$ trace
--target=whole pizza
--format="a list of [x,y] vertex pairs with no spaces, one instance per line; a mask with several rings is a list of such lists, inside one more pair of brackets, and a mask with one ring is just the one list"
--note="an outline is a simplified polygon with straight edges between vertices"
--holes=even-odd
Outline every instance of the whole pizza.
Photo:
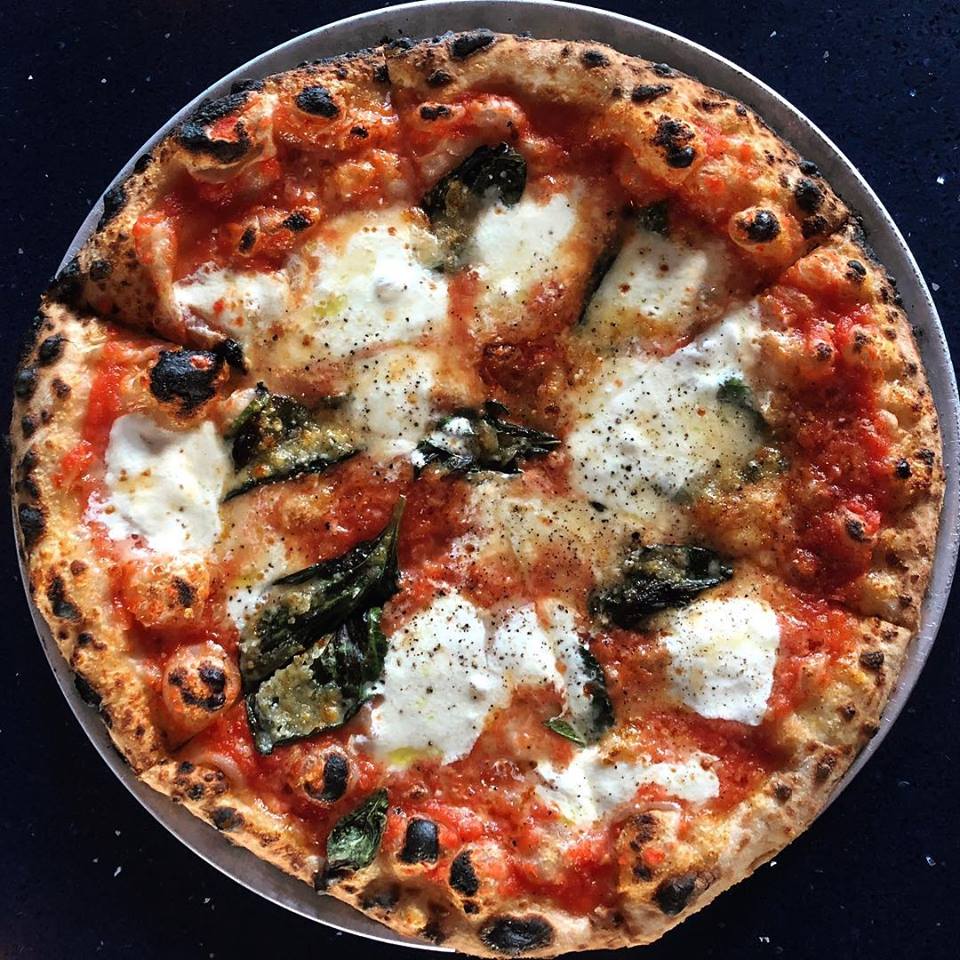
[[877,725],[918,619],[932,561],[944,477],[936,413],[896,286],[873,256],[855,219],[820,174],[744,105],[670,68],[596,45],[477,31],[382,46],[235,85],[229,95],[203,104],[107,194],[99,227],[45,295],[16,381],[14,497],[32,594],[90,703],[139,777],[263,859],[401,931],[479,955],[540,954],[650,942],[771,857],[811,821]]

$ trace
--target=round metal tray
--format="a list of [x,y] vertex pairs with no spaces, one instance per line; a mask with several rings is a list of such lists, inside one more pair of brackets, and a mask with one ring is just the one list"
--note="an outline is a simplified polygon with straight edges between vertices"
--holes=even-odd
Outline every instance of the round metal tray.
[[[773,90],[723,57],[668,31],[623,16],[572,4],[537,0],[429,0],[366,13],[322,27],[291,40],[255,58],[211,86],[164,125],[120,171],[117,181],[131,172],[135,157],[152,147],[204,99],[223,95],[239,77],[259,77],[294,67],[298,62],[375,45],[385,36],[427,37],[444,32],[486,27],[503,32],[529,31],[536,37],[595,40],[653,61],[664,61],[748,103],[805,157],[816,162],[837,192],[862,216],[871,242],[884,264],[899,280],[899,290],[912,323],[922,331],[921,352],[940,417],[947,484],[932,580],[923,608],[921,629],[910,649],[897,687],[886,709],[880,729],[834,792],[834,798],[873,754],[905,704],[933,644],[948,598],[960,541],[958,483],[960,452],[957,387],[945,337],[929,292],[916,263],[895,223],[853,165],[821,131]],[[189,848],[225,874],[274,903],[338,929],[385,942],[442,950],[401,936],[333,898],[317,896],[310,888],[233,845],[214,829],[138,781],[117,754],[99,717],[84,705],[45,622],[31,605],[34,621],[55,677],[82,727],[113,772],[155,818]],[[100,216],[99,200],[80,228],[65,255],[62,267],[89,235]]]

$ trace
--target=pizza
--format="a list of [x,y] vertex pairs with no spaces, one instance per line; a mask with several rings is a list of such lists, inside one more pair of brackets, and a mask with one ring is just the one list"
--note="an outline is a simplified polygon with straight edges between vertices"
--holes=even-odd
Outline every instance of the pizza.
[[934,554],[944,475],[936,412],[896,286],[871,251],[856,218],[818,172],[744,105],[670,68],[596,45],[476,31],[385,45],[235,85],[225,97],[204,103],[105,195],[101,223],[43,297],[15,382],[14,497],[30,590],[87,700],[138,777],[258,856],[399,931],[477,955],[541,955],[650,942],[766,861],[809,824],[874,732],[917,624]]

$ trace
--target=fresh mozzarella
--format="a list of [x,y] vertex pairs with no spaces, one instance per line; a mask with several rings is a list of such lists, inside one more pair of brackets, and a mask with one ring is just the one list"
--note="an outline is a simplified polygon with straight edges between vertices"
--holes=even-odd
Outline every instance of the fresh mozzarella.
[[281,543],[275,541],[267,546],[257,547],[255,563],[233,581],[228,590],[226,605],[228,615],[238,629],[242,630],[246,623],[259,606],[264,595],[272,583],[283,574],[286,564],[286,551]]
[[716,470],[740,468],[761,440],[753,417],[735,404],[719,400],[719,386],[732,378],[750,384],[756,362],[760,329],[758,308],[752,304],[729,315],[720,325],[666,358],[622,357],[607,360],[598,382],[572,399],[577,422],[568,440],[574,482],[588,499],[650,522],[669,512],[670,502],[695,491],[698,484]]
[[550,624],[549,629],[553,642],[556,658],[563,668],[562,688],[565,708],[564,713],[576,724],[588,721],[593,712],[593,702],[587,687],[594,680],[586,668],[582,654],[583,644],[577,629],[576,619],[572,611],[557,601],[547,601],[546,612]]
[[633,798],[642,785],[656,785],[670,796],[693,803],[703,803],[719,795],[719,779],[708,765],[717,758],[699,752],[679,762],[654,762],[644,756],[631,761],[610,761],[595,747],[578,750],[568,765],[561,768],[548,761],[539,762],[536,770],[543,782],[535,789],[542,800],[559,811],[565,819],[578,826],[585,827],[625,807]]
[[662,641],[670,655],[669,677],[677,696],[693,710],[703,716],[756,725],[762,721],[772,688],[780,636],[779,622],[775,613],[765,602],[746,597],[729,597],[720,599],[701,599],[688,607],[661,616]]
[[113,423],[105,456],[107,499],[92,504],[90,516],[105,525],[111,538],[137,537],[156,552],[171,555],[210,548],[219,535],[221,527],[219,508],[223,487],[229,471],[229,460],[226,448],[210,421],[188,431],[172,431],[162,428],[149,418],[140,414],[128,414]]
[[434,416],[431,392],[438,375],[439,362],[432,351],[407,348],[393,348],[355,360],[354,375],[347,415],[364,450],[376,459],[384,460],[409,454],[427,433]]
[[423,264],[420,254],[430,239],[424,230],[399,208],[375,214],[347,215],[330,224],[328,233],[342,239],[337,243],[325,239],[306,249],[300,265],[292,264],[298,303],[288,339],[299,337],[313,356],[346,357],[362,349],[382,344],[407,342],[429,335],[442,335],[446,325],[448,300],[446,277]]
[[216,267],[206,263],[190,275],[174,284],[174,299],[180,311],[188,317],[201,320],[209,327],[226,333],[245,344],[249,344],[260,330],[280,321],[288,307],[290,296],[289,287],[285,276],[278,272],[244,272]]
[[697,247],[640,228],[626,241],[590,302],[585,318],[584,333],[599,345],[614,346],[632,337],[668,332],[680,337],[690,331],[709,311],[711,301],[716,299],[718,289],[725,288],[729,266],[723,246],[715,241],[706,241]]
[[578,685],[578,674],[570,637],[558,644],[556,630],[573,632],[572,623],[563,622],[563,614],[553,613],[553,622],[545,628],[531,605],[494,612],[482,611],[454,591],[437,599],[390,637],[383,678],[376,691],[383,697],[372,710],[370,730],[375,752],[392,763],[401,764],[424,753],[450,763],[469,754],[493,711],[507,705],[514,690],[524,685],[548,685],[561,693]]
[[464,253],[464,260],[476,270],[481,282],[481,291],[477,306],[477,323],[483,332],[491,332],[504,324],[519,321],[524,300],[537,283],[549,280],[552,276],[561,277],[564,265],[562,247],[576,228],[579,191],[554,193],[545,203],[527,193],[513,206],[492,203],[481,213]]

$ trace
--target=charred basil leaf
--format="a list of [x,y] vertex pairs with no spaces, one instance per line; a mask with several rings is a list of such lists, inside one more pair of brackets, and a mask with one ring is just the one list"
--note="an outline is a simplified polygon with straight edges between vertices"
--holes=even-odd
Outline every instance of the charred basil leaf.
[[236,484],[225,496],[226,501],[260,485],[282,481],[307,474],[320,472],[354,454],[357,450],[345,431],[327,422],[322,415],[310,411],[291,397],[271,394],[263,384],[258,384],[253,398],[231,427],[227,435],[232,441],[232,457],[236,475]]
[[311,736],[325,729],[341,726],[354,715],[369,697],[373,686],[381,675],[388,642],[380,628],[381,609],[376,607],[350,619],[332,634],[278,670],[247,697],[248,716],[256,748],[262,754],[270,754],[276,745]]
[[326,634],[334,631],[350,617],[372,607],[380,606],[396,592],[398,586],[397,539],[404,501],[401,497],[388,525],[376,538],[362,542],[340,557],[318,563],[275,581],[270,597],[258,613],[243,629],[240,639],[240,667],[245,690],[249,692],[277,670],[287,664]]
[[621,238],[619,238],[607,245],[594,262],[584,287],[581,310],[577,323],[583,323],[592,300],[619,254],[622,244]]
[[601,665],[586,646],[580,646],[579,651],[586,680],[585,691],[589,700],[589,709],[580,714],[566,714],[548,720],[545,725],[552,731],[582,747],[598,742],[605,731],[612,727],[615,721],[612,702],[607,691],[605,674]]
[[327,873],[360,869],[369,865],[375,858],[380,846],[387,818],[388,795],[384,788],[373,793],[358,807],[343,817],[335,824],[328,837],[326,847]]
[[489,400],[480,411],[462,411],[440,421],[435,429],[418,445],[411,458],[417,475],[430,465],[444,473],[474,473],[482,471],[495,471],[507,474],[520,473],[519,461],[525,458],[546,455],[561,443],[555,436],[502,419],[508,412],[507,407]]
[[595,592],[590,599],[590,610],[593,615],[627,629],[635,628],[644,617],[665,609],[683,607],[704,591],[728,580],[733,574],[732,567],[726,565],[714,551],[701,547],[685,545],[654,545],[640,547],[630,552],[624,563],[622,579],[617,584]]
[[444,254],[440,267],[455,270],[486,195],[493,194],[505,205],[513,205],[522,197],[526,181],[526,161],[512,146],[505,142],[492,147],[482,145],[456,168],[442,178],[422,199],[421,206],[426,213]]

